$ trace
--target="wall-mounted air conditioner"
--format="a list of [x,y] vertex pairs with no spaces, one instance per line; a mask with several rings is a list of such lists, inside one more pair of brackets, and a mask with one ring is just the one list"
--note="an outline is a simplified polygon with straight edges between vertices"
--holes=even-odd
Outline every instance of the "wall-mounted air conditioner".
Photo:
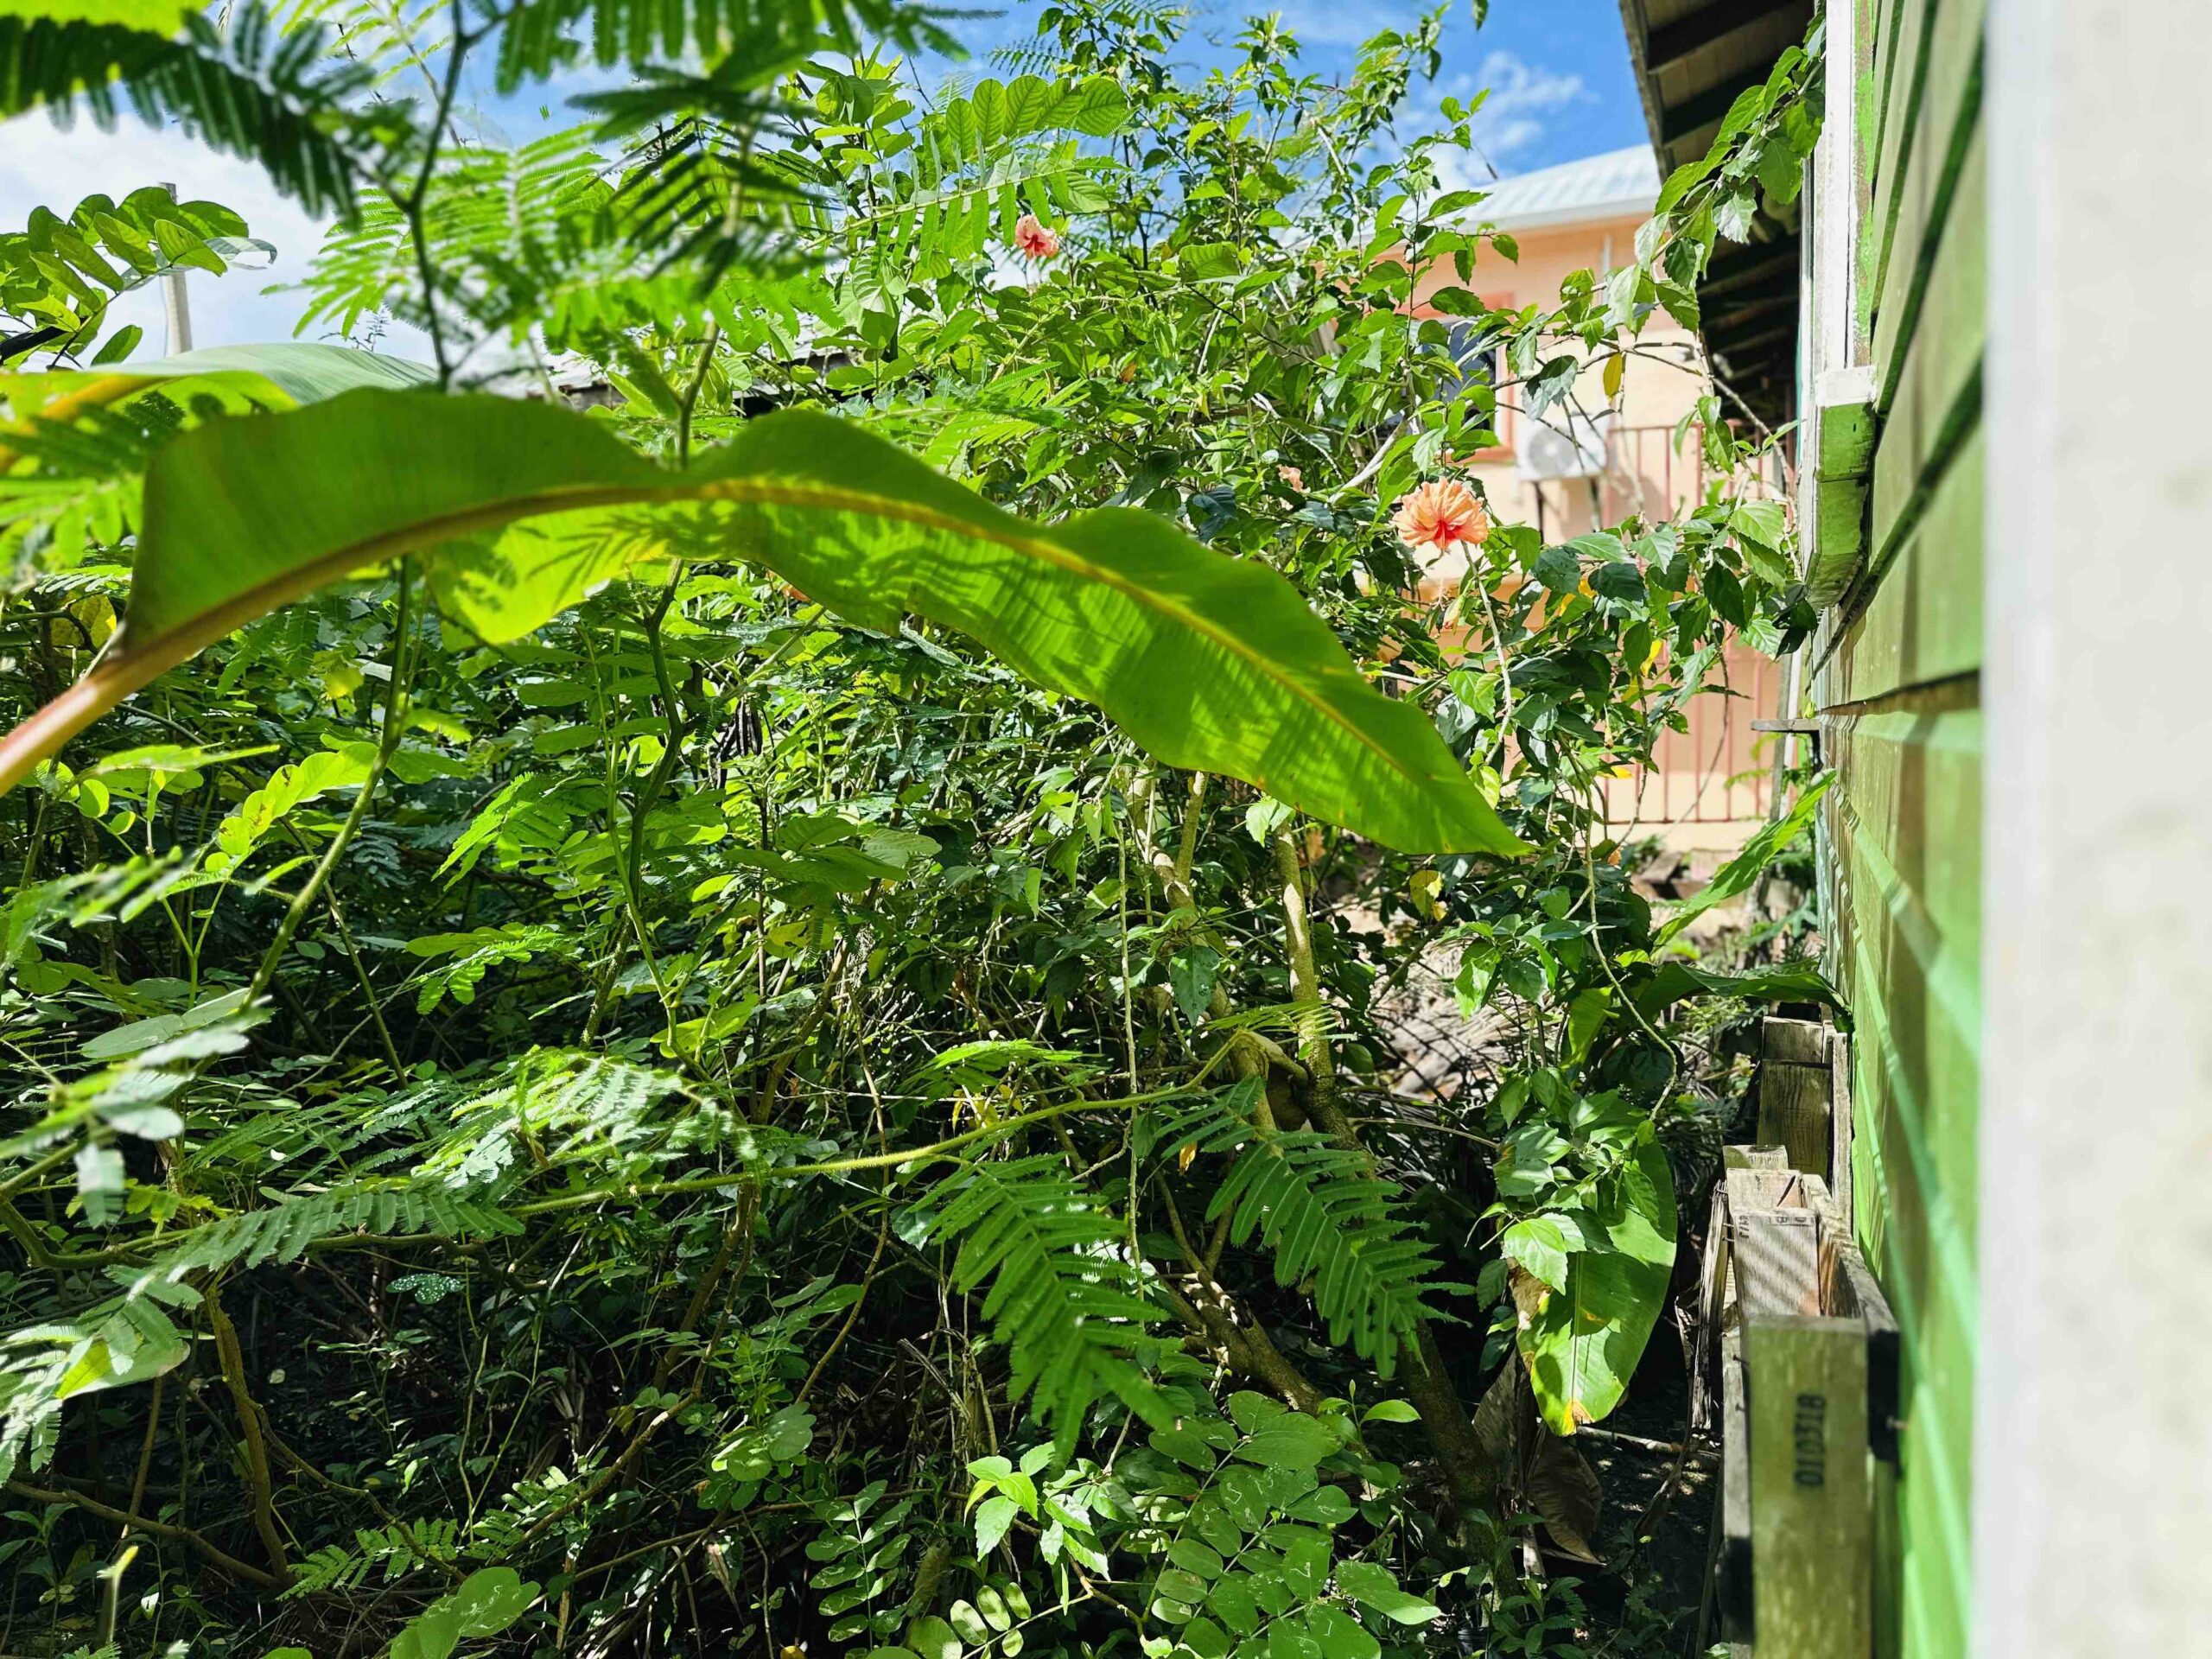
[[1602,411],[1595,416],[1584,416],[1556,406],[1540,418],[1523,416],[1517,421],[1516,469],[1519,477],[1534,481],[1600,477],[1607,471],[1611,410]]

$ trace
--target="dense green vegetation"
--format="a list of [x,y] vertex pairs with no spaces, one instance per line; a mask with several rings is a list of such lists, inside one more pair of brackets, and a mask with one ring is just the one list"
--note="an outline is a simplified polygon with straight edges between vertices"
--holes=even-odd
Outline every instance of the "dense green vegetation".
[[[0,10],[0,115],[90,92],[166,115],[342,218],[310,279],[311,325],[368,345],[396,318],[428,334],[428,368],[327,343],[140,358],[106,302],[175,263],[219,270],[248,250],[234,213],[143,191],[44,212],[0,240],[0,523],[14,576],[0,613],[2,807],[0,1427],[10,1650],[756,1652],[1370,1658],[1435,1643],[1567,1652],[1585,1621],[1518,1582],[1516,1538],[1588,1554],[1595,1483],[1573,1436],[1617,1407],[1668,1298],[1678,1217],[1731,1103],[1688,1001],[1821,994],[1808,967],[1712,972],[1632,883],[1596,810],[1601,778],[1648,756],[1737,632],[1773,650],[1808,625],[1779,502],[1719,487],[1691,513],[1546,545],[1446,490],[1509,384],[1532,419],[1618,388],[1656,307],[1687,315],[1702,259],[1810,148],[1796,56],[1667,199],[1629,270],[1510,315],[1452,285],[1409,321],[1410,271],[1514,252],[1437,174],[1470,111],[1395,129],[1433,64],[1438,19],[1370,41],[1343,86],[1309,74],[1277,23],[1253,22],[1224,68],[1173,75],[1177,16],[1140,0],[1054,4],[1014,58],[925,89],[912,61],[958,24],[878,4],[641,7],[620,0],[200,16],[119,0]],[[1392,1000],[1440,973],[1491,1046],[1456,1092],[1402,1093]],[[511,149],[467,138],[461,91],[603,68],[577,128]],[[1721,478],[1750,476],[1771,435],[1729,424],[1715,392],[1683,431]],[[1403,524],[1472,559],[1465,592],[1424,601]],[[1721,874],[1700,906],[1745,891],[1804,821],[1802,805]],[[604,408],[569,408],[555,373],[608,387]]]

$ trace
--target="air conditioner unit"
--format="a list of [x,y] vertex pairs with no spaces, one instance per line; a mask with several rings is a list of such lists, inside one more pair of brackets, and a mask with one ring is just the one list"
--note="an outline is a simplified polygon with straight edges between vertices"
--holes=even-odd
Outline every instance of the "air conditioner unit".
[[1611,410],[1588,418],[1556,407],[1541,418],[1524,416],[1518,421],[1516,475],[1533,481],[1600,477],[1607,471]]

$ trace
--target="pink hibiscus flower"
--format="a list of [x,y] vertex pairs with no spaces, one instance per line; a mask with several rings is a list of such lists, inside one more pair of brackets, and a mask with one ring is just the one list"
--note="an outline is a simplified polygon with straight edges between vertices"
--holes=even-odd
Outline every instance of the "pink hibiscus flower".
[[1025,213],[1018,219],[1014,232],[1015,245],[1023,257],[1034,261],[1039,261],[1052,257],[1058,252],[1059,240],[1056,232],[1046,226],[1033,214]]

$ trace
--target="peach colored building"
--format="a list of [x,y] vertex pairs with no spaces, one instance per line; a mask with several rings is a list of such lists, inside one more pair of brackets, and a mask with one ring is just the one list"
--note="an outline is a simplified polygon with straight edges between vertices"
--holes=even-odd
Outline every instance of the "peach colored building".
[[[1626,365],[1620,397],[1608,404],[1599,366],[1582,375],[1572,397],[1535,419],[1514,407],[1510,391],[1502,397],[1496,426],[1502,447],[1484,451],[1471,468],[1501,521],[1535,524],[1551,543],[1636,514],[1662,518],[1696,504],[1707,481],[1695,432],[1675,433],[1705,388],[1704,366],[1696,337],[1661,315],[1642,337],[1645,351]],[[1601,289],[1611,270],[1633,260],[1636,232],[1649,215],[1660,183],[1651,149],[1639,145],[1504,180],[1469,214],[1510,234],[1517,244],[1517,261],[1484,247],[1466,284],[1491,307],[1554,306],[1570,273],[1590,270]],[[1610,809],[1615,821],[1684,849],[1734,847],[1764,818],[1770,798],[1770,748],[1751,730],[1751,720],[1772,715],[1777,704],[1777,664],[1745,645],[1726,652],[1727,684],[1741,696],[1702,695],[1688,707],[1689,731],[1663,740],[1656,769],[1617,785]],[[1423,296],[1459,280],[1449,264],[1425,272],[1414,294],[1416,315],[1434,316]],[[1440,563],[1428,572],[1440,588],[1456,584],[1465,567]]]

